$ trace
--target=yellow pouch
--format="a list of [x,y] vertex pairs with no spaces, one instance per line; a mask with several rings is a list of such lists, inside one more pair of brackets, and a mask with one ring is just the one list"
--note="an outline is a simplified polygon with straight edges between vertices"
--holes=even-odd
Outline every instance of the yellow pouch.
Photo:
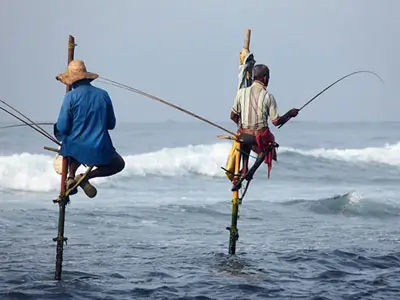
[[235,173],[235,155],[240,148],[240,144],[238,141],[234,141],[231,148],[226,164],[226,170],[230,171],[229,172],[225,172],[226,175],[229,180],[232,181],[234,176],[233,174]]

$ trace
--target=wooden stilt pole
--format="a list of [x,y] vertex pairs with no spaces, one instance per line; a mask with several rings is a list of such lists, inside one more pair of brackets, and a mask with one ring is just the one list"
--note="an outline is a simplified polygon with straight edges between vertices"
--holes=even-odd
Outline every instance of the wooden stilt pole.
[[[69,201],[69,196],[65,196],[66,188],[66,183],[68,171],[68,157],[63,157],[62,166],[61,185],[59,198],[53,201],[59,204],[59,213],[58,232],[58,236],[52,240],[57,241],[56,259],[55,280],[61,280],[62,267],[63,257],[63,246],[67,239],[64,235],[65,211],[66,206]],[[75,40],[73,36],[69,35],[68,46],[68,65],[74,58]],[[71,86],[66,86],[66,92],[71,91]]]
[[[231,225],[227,228],[230,232],[229,243],[229,254],[234,255],[236,252],[236,241],[238,240],[239,236],[237,225],[237,223],[239,212],[240,199],[239,198],[239,190],[234,190],[232,197],[232,206]],[[245,37],[242,51],[240,53],[240,64],[242,65],[244,64],[244,60],[246,56],[250,51],[250,44],[251,30],[247,29],[245,33]],[[239,180],[238,176],[240,169],[241,157],[241,153],[238,148],[235,154],[235,164],[234,175],[235,173],[234,179]],[[250,74],[249,73],[245,75],[249,78]]]
[[[60,196],[64,192],[61,192],[58,200],[59,208],[58,232],[57,237],[53,240],[57,242],[56,253],[56,261],[55,276],[55,280],[61,280],[62,267],[63,257],[63,251],[64,241],[66,244],[67,239],[64,235],[65,213],[66,204],[69,202],[69,197]],[[68,168],[68,158],[63,158],[61,181],[62,179],[61,186],[66,186],[62,183],[65,182]],[[61,188],[64,190],[65,192],[65,188]]]
[[[229,228],[230,233],[229,242],[229,254],[233,255],[236,251],[236,241],[238,240],[239,236],[237,225],[239,206],[239,192],[240,191],[237,190],[233,191],[232,200],[232,205],[231,224]],[[235,156],[235,165],[234,174],[239,174],[240,167],[241,155],[240,151],[236,151]],[[238,180],[239,179],[237,175],[235,175],[234,179]]]

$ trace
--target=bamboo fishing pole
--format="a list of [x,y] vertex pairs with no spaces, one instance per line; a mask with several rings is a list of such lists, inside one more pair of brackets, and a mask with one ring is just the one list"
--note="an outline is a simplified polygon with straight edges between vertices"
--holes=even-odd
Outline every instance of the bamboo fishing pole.
[[194,113],[188,110],[178,106],[160,98],[140,90],[121,83],[101,76],[100,75],[97,81],[101,83],[109,84],[141,95],[160,102],[173,108],[185,113],[202,121],[210,125],[220,129],[230,134],[235,137],[236,135],[235,133],[221,126]]
[[[355,71],[345,75],[341,77],[329,85],[319,92],[313,97],[310,99],[303,105],[298,109],[299,112],[312,102],[318,97],[326,91],[341,81],[351,76],[362,73],[368,73],[373,75],[378,78],[381,82],[381,83],[385,83],[384,82],[380,76],[376,73],[372,71],[366,70],[358,70],[360,71]],[[285,123],[280,125],[279,124],[278,128],[282,128],[281,127],[288,122]]]
[[[4,104],[22,116],[30,122],[37,127],[38,128],[36,128],[32,126],[31,127],[48,138],[52,141],[56,143],[58,143],[58,141],[49,133],[44,130],[39,124],[35,122],[20,111],[6,102],[4,100],[0,99],[0,102]],[[9,112],[8,113],[10,114],[22,121],[22,120]],[[30,123],[25,122],[24,123],[28,125]]]
[[[56,139],[52,137],[50,133],[47,132],[35,123],[30,124],[25,120],[23,120],[23,119],[12,112],[5,108],[0,106],[0,110],[1,110],[12,116],[25,124],[21,124],[24,125],[26,125],[38,132],[55,143],[59,145],[61,145],[60,144]],[[11,106],[7,104],[7,106],[8,106],[23,117],[28,120],[30,120],[26,115],[22,114],[22,113]],[[0,99],[0,102],[5,103],[7,103],[6,102]],[[32,125],[36,125],[36,127],[34,126]]]
[[[69,201],[69,196],[65,197],[66,187],[66,182],[68,171],[68,157],[63,157],[62,162],[62,172],[60,185],[59,206],[58,236],[53,240],[57,241],[56,260],[55,276],[55,280],[61,280],[62,267],[63,255],[63,246],[67,239],[64,235],[65,215],[65,209],[66,205]],[[68,61],[67,65],[74,59],[75,41],[73,36],[69,35],[68,44]],[[67,84],[66,89],[66,93],[71,90],[71,86]]]

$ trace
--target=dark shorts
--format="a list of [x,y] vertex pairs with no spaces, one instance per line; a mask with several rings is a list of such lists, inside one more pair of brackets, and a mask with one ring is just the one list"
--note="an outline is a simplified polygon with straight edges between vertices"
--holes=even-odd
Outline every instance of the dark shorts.
[[253,146],[257,146],[257,143],[255,135],[248,134],[244,133],[240,133],[240,137],[243,141],[243,143],[241,145],[241,149],[244,154],[250,154],[250,152]]
[[116,166],[125,165],[124,159],[120,156],[118,152],[115,151],[112,155],[111,158],[110,162],[106,165],[97,165],[100,166]]
[[[118,152],[114,151],[115,152],[111,155],[111,159],[109,163],[107,164],[95,165],[95,167],[96,167],[103,166],[101,167],[108,166],[116,166],[116,167],[120,166],[124,167],[125,166],[125,162],[123,158],[120,156]],[[69,158],[71,163],[74,162],[81,164],[83,164],[79,162],[74,158],[70,156]]]

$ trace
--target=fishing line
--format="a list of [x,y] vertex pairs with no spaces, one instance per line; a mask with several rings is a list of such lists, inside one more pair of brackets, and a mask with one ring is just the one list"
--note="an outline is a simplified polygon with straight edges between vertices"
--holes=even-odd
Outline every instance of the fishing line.
[[45,131],[43,132],[38,129],[31,124],[24,120],[19,117],[13,113],[3,107],[0,106],[0,109],[14,117],[19,120],[25,124],[38,132],[58,145],[61,146],[61,143],[60,143],[55,139],[47,132]]
[[[0,127],[0,129],[12,128],[14,127],[27,126],[27,124],[23,123],[25,124],[17,124],[4,126]],[[38,125],[54,125],[54,123],[48,122],[40,122],[36,123],[31,123],[31,125],[37,124]]]
[[99,80],[99,82],[112,85],[121,88],[128,90],[133,92],[147,97],[160,102],[176,109],[192,116],[207,123],[224,131],[234,136],[237,134],[223,127],[204,118],[189,111],[178,106],[168,102],[162,99],[142,91],[126,85],[103,77],[99,77],[99,79],[103,79],[104,80]]

